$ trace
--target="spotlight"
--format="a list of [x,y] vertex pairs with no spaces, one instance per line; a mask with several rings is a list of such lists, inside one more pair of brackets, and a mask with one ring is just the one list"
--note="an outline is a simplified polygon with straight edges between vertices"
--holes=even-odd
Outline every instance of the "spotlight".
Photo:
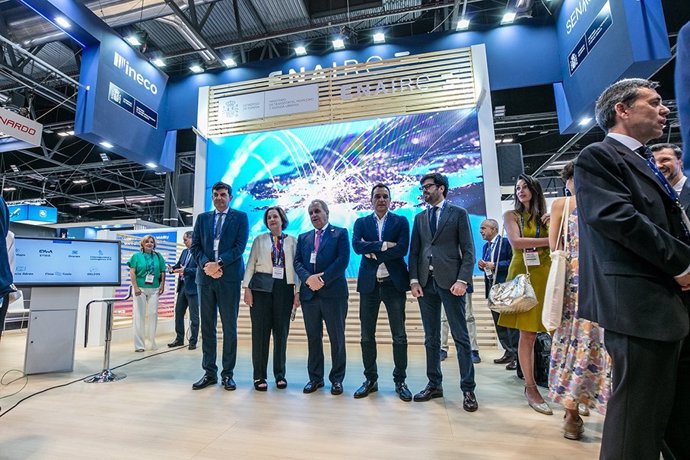
[[66,131],[62,131],[64,132],[58,132],[57,135],[63,137],[68,137],[70,134]]
[[114,147],[114,145],[107,141],[103,141],[99,144],[105,148],[109,149]]
[[157,164],[152,162],[147,162],[145,165],[148,167],[153,169],[157,167]]
[[16,191],[16,188],[14,187],[7,187],[3,188],[3,191],[8,192],[12,191]]
[[103,162],[106,162],[110,160],[108,156],[105,152],[101,152],[99,155]]
[[341,38],[337,38],[332,41],[333,46],[335,50],[340,50],[345,48],[344,40]]
[[188,68],[194,73],[199,73],[203,72],[203,68],[201,66],[197,65],[193,65]]
[[58,16],[54,18],[56,23],[61,27],[67,29],[71,28],[71,24],[67,19],[62,16]]
[[166,65],[166,64],[162,59],[158,58],[156,58],[151,61],[153,65],[159,68],[165,67]]
[[139,39],[136,34],[132,34],[126,37],[125,38],[125,39],[130,45],[135,46],[140,46],[141,44],[140,40]]
[[502,139],[502,143],[511,143],[515,140],[511,137],[507,137],[509,138],[504,138]]
[[223,60],[224,65],[228,68],[236,67],[237,65],[237,63],[232,58],[228,58]]
[[504,24],[510,24],[514,22],[516,15],[517,14],[513,11],[508,11],[510,12],[506,12],[502,18],[501,22],[502,26]]
[[75,179],[74,181],[73,179],[73,184],[85,184],[89,182],[85,179]]
[[466,18],[461,18],[458,22],[456,28],[457,31],[466,30],[468,29],[470,24],[470,20]]
[[14,164],[11,164],[10,167],[11,168],[13,172],[18,173],[20,171],[18,167]]
[[385,43],[385,37],[384,33],[380,32],[378,32],[373,34],[373,39],[374,43]]
[[297,56],[302,56],[307,54],[306,48],[303,46],[298,46],[294,49]]
[[579,125],[582,126],[587,126],[592,120],[592,118],[590,117],[584,117],[579,121]]

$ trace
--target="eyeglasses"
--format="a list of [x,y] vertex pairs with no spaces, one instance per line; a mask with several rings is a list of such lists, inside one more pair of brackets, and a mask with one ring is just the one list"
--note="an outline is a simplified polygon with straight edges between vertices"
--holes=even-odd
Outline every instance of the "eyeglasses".
[[436,187],[437,185],[438,184],[430,183],[432,184],[427,184],[423,185],[419,188],[421,192],[422,191],[427,191],[431,189],[432,187]]

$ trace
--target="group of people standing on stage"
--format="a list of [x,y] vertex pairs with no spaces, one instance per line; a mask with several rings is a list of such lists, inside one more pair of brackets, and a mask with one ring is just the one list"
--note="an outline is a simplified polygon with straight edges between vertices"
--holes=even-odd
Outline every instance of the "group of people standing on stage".
[[[270,336],[274,339],[273,372],[277,389],[287,388],[285,360],[290,318],[298,306],[302,308],[308,342],[308,381],[302,391],[309,394],[324,386],[323,323],[331,344],[330,392],[335,395],[342,394],[346,362],[345,340],[348,288],[345,273],[350,258],[350,243],[361,259],[357,281],[360,298],[361,346],[365,380],[353,395],[359,399],[379,390],[375,331],[381,302],[386,306],[393,342],[395,392],[402,401],[423,401],[443,397],[441,362],[441,313],[443,307],[457,352],[464,411],[478,410],[472,347],[465,316],[466,299],[475,263],[485,272],[485,289],[528,271],[539,303],[526,313],[494,315],[497,333],[506,354],[494,361],[522,371],[526,401],[537,412],[551,416],[553,412],[538,390],[534,375],[534,350],[537,334],[545,331],[541,317],[552,250],[565,250],[568,262],[561,325],[553,332],[548,397],[565,407],[563,434],[567,439],[581,439],[584,431],[582,416],[591,408],[607,414],[604,426],[601,457],[615,459],[658,459],[661,450],[668,459],[688,458],[690,354],[688,309],[690,284],[690,185],[683,174],[679,148],[666,143],[646,148],[644,144],[661,135],[668,112],[656,90],[656,83],[630,78],[614,84],[601,95],[596,106],[597,121],[608,134],[604,141],[590,145],[561,172],[570,196],[554,202],[549,214],[539,180],[521,174],[515,186],[515,208],[503,215],[506,238],[493,218],[483,221],[479,230],[485,242],[481,259],[475,257],[468,211],[447,201],[448,179],[440,173],[425,174],[419,183],[427,208],[415,216],[411,231],[407,219],[390,211],[391,193],[387,184],[377,184],[370,190],[373,213],[355,221],[351,244],[347,230],[330,224],[328,203],[317,199],[308,204],[308,214],[314,229],[295,237],[283,233],[289,220],[278,205],[266,209],[263,222],[269,231],[254,239],[246,269],[242,258],[248,238],[248,215],[230,208],[231,187],[217,182],[211,191],[215,210],[198,215],[192,235],[185,235],[186,249],[172,270],[198,285],[198,295],[185,289],[178,298],[176,316],[189,307],[192,318],[191,349],[196,345],[200,309],[204,376],[192,385],[195,391],[218,383],[216,359],[216,322],[220,313],[223,332],[221,383],[226,390],[237,389],[233,377],[237,351],[237,320],[241,289],[251,310],[254,389],[266,392]],[[405,305],[408,290],[419,302],[425,337],[427,386],[413,396],[406,384],[407,352]],[[165,277],[163,266],[148,255],[156,244],[142,241],[142,255],[131,262],[136,297],[153,296]],[[184,345],[184,322],[176,319],[176,338],[169,347]]]

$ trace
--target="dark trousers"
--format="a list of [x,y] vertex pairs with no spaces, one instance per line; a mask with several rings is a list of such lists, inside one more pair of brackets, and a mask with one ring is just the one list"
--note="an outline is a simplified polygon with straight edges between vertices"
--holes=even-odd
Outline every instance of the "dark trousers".
[[517,359],[517,348],[519,340],[519,330],[498,325],[500,314],[494,311],[491,311],[497,334],[500,343],[507,353],[516,359]]
[[377,350],[375,333],[381,301],[386,307],[393,342],[394,369],[393,374],[394,382],[399,383],[404,382],[406,378],[407,358],[407,337],[405,329],[405,311],[406,293],[396,289],[392,281],[389,279],[382,282],[377,282],[374,291],[360,294],[361,347],[365,378],[370,381],[377,381],[378,377],[376,360],[377,356]]
[[323,327],[325,321],[330,342],[331,350],[332,367],[328,379],[333,383],[337,382],[341,383],[344,379],[346,367],[345,331],[345,320],[348,308],[347,297],[321,298],[317,296],[311,299],[302,301],[302,309],[308,341],[308,367],[309,381],[320,382],[324,379]]
[[273,373],[276,381],[284,379],[286,372],[286,351],[294,294],[294,284],[287,284],[286,279],[274,280],[273,292],[264,292],[252,290],[254,304],[250,309],[250,313],[252,325],[252,351],[253,379],[267,379],[267,369],[271,332],[273,337]]
[[198,294],[189,295],[183,288],[178,292],[175,307],[175,322],[176,342],[184,342],[185,334],[185,330],[184,317],[185,313],[189,308],[190,324],[190,331],[189,344],[197,344],[199,328],[199,299]]
[[471,353],[471,346],[465,316],[465,296],[455,296],[449,290],[438,287],[434,279],[430,278],[423,290],[423,296],[418,298],[425,335],[425,346],[427,366],[427,374],[429,385],[435,388],[442,388],[442,375],[440,361],[440,340],[441,312],[442,304],[445,309],[447,320],[456,348],[461,377],[460,386],[462,391],[475,391],[474,368]]
[[[608,402],[603,431],[600,458],[608,460],[658,460],[664,435],[674,402],[677,368],[681,342],[663,342],[625,335],[605,330],[605,346],[612,359],[612,391]],[[686,428],[683,435],[689,434]]]
[[10,302],[9,298],[9,294],[2,297],[2,301],[0,303],[0,338],[1,338],[4,327],[5,320]]
[[681,350],[678,365],[674,404],[665,435],[665,445],[663,451],[665,460],[673,460],[690,459],[690,336],[684,340]]
[[208,376],[216,379],[218,368],[216,364],[217,346],[217,320],[219,314],[221,319],[223,335],[222,364],[221,378],[227,377],[232,378],[237,356],[237,323],[240,295],[240,283],[222,283],[216,280],[211,280],[207,284],[200,286],[200,302],[202,345],[202,367]]

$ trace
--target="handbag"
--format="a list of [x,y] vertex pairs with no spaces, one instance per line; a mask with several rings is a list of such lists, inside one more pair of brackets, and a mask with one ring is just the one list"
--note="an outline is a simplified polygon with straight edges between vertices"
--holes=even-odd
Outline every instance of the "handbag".
[[248,288],[253,291],[266,292],[272,292],[274,280],[271,274],[255,272],[252,276],[248,285]]
[[[529,270],[525,262],[526,274],[519,274],[509,281],[502,283],[495,283],[495,276],[494,283],[490,289],[488,297],[490,309],[498,313],[520,313],[528,311],[534,307],[538,303],[535,292],[530,282]],[[504,228],[498,250],[500,259],[500,249],[504,236],[505,228]],[[498,257],[496,263],[498,266]]]
[[[546,329],[550,332],[556,329],[562,322],[563,308],[563,304],[566,286],[566,277],[568,252],[568,235],[567,226],[570,197],[566,197],[563,215],[556,247],[557,249],[551,252],[551,265],[547,280],[542,315],[542,323]],[[561,246],[561,240],[563,240],[563,246]]]

